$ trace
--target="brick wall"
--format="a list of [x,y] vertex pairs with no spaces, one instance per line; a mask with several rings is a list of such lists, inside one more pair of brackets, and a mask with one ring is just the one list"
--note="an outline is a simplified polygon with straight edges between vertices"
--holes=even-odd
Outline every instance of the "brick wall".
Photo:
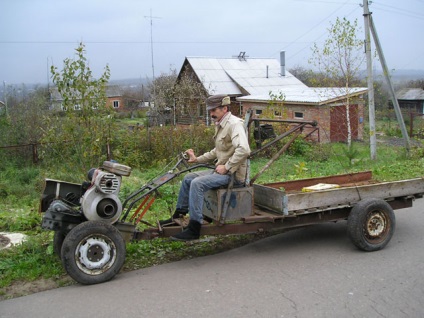
[[[281,112],[281,117],[274,117],[278,119],[308,121],[316,121],[318,124],[318,131],[313,132],[308,139],[322,143],[328,143],[332,139],[330,131],[331,121],[331,107],[343,107],[345,106],[336,106],[320,105],[322,106],[314,105],[298,105],[285,103]],[[248,109],[254,108],[257,109],[262,109],[263,113],[262,115],[256,115],[254,111],[254,117],[259,118],[270,118],[269,114],[275,115],[268,105],[269,104],[254,102],[243,102],[242,104],[243,114],[243,118]],[[358,117],[363,119],[358,122],[358,139],[363,140],[363,134],[364,104],[359,103],[351,106],[358,108]],[[314,130],[314,128],[309,126],[304,128],[304,135],[308,134]]]
[[[107,98],[106,107],[110,107],[118,111],[121,111],[125,109],[124,100],[125,99],[121,96],[116,96],[118,97],[109,97]],[[118,108],[114,107],[114,102],[117,101],[119,106]]]

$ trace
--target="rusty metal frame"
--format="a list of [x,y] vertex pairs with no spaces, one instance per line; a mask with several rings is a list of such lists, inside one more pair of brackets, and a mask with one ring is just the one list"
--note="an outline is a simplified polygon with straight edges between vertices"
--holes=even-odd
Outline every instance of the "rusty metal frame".
[[[258,213],[254,216],[246,218],[239,222],[220,224],[214,223],[203,225],[201,229],[201,235],[217,235],[240,234],[251,234],[258,233],[293,229],[322,223],[342,221],[347,220],[352,207],[345,207],[336,209],[318,212],[299,214],[291,216],[286,216],[268,213],[257,209]],[[135,231],[133,234],[133,240],[148,240],[161,237],[162,238],[170,237],[179,233],[183,230],[183,224],[175,226],[157,227],[148,228],[142,231]],[[413,195],[408,197],[396,198],[388,203],[394,210],[412,207],[412,203],[415,198]]]
[[[318,126],[316,121],[283,120],[277,119],[271,119],[251,118],[251,111],[250,109],[246,115],[246,119],[248,120],[248,128],[250,131],[250,124],[253,123],[255,124],[255,128],[258,128],[259,137],[259,141],[256,141],[256,143],[259,148],[251,153],[250,158],[270,147],[275,144],[279,141],[288,136],[294,134],[294,136],[287,142],[281,148],[250,181],[250,186],[273,164],[289,147],[303,131],[304,127],[309,126],[314,127]],[[271,122],[291,124],[298,124],[284,133],[277,136],[271,141],[262,146],[262,141],[260,137],[261,128],[260,123],[263,122]],[[318,129],[316,128],[306,136],[309,136]]]
[[[298,124],[286,132],[276,137],[271,141],[262,146],[261,141],[263,140],[259,140],[259,148],[251,153],[251,157],[273,145],[282,139],[288,136],[297,131],[303,131],[304,126],[309,126],[316,127],[318,122],[314,121],[308,122],[304,121],[288,120],[266,119],[262,119],[254,118],[250,120],[248,126],[250,131],[250,125],[253,121],[259,128],[259,136],[260,134],[260,122],[274,122],[292,124]],[[312,133],[311,132],[308,136]]]

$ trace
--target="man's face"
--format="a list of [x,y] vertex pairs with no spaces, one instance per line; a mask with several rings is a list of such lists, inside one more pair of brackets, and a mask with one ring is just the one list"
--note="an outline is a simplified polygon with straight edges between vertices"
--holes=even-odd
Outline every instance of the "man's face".
[[219,122],[221,118],[225,115],[226,111],[226,107],[218,107],[209,111],[210,112],[210,116],[214,122]]

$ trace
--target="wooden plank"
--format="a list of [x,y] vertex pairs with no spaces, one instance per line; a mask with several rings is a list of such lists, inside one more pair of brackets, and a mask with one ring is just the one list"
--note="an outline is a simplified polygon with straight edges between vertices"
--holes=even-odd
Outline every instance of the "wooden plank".
[[284,214],[288,214],[288,209],[284,209],[287,205],[287,196],[285,196],[285,192],[271,187],[261,186],[263,185],[254,184],[254,204],[260,207],[273,211]]
[[353,184],[372,180],[372,175],[371,171],[362,172],[347,174],[337,175],[313,178],[281,182],[264,184],[263,186],[274,188],[280,190],[284,188],[285,192],[292,191],[301,191],[303,187],[313,186],[319,183],[340,184],[338,185]]
[[[391,198],[411,196],[412,195],[420,195],[424,193],[424,178],[418,178],[416,179],[404,180],[352,187],[340,188],[328,190],[324,190],[315,192],[308,192],[291,194],[287,194],[287,207],[288,211],[309,210],[307,209],[319,208],[321,209],[327,207],[332,209],[335,206],[345,205],[350,206],[366,198],[377,198],[387,200]],[[280,195],[284,195],[283,191]]]

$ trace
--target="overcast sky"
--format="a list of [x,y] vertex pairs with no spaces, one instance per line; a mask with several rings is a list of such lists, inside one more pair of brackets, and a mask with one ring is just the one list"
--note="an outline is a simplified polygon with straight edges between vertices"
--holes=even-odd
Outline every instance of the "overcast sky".
[[[313,43],[322,43],[328,36],[328,27],[338,18],[357,19],[360,26],[359,37],[364,39],[362,0],[216,0],[212,1],[190,0],[173,1],[169,0],[0,0],[0,80],[9,84],[30,83],[46,84],[48,80],[48,67],[53,64],[61,70],[65,57],[73,58],[75,49],[80,41],[86,45],[86,54],[95,77],[99,77],[107,63],[111,70],[111,79],[142,78],[151,77],[154,70],[156,76],[168,72],[172,68],[179,71],[186,56],[231,57],[244,50],[249,57],[279,59],[280,50],[286,51],[286,69],[298,66],[309,67],[307,62],[310,57]],[[389,69],[415,69],[424,70],[424,0],[374,0],[370,6]],[[153,64],[152,62],[151,33],[153,40]]]

